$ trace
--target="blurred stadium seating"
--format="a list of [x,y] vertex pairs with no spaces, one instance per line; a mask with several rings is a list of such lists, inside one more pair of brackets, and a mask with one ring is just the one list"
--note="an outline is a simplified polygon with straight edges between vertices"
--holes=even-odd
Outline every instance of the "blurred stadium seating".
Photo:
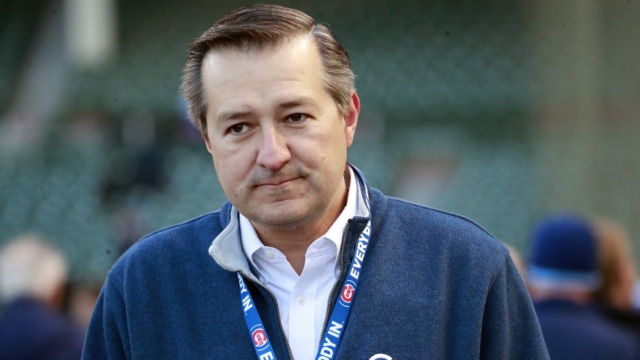
[[29,48],[24,44],[29,44],[33,39],[37,22],[37,17],[33,14],[38,14],[42,9],[43,0],[35,0],[13,1],[5,0],[0,2],[0,110],[8,107],[11,99],[12,89],[16,84],[19,73],[15,70],[20,68],[21,63],[27,55]]
[[[289,1],[285,5],[294,6],[329,24],[351,55],[364,111],[358,131],[364,134],[352,147],[348,159],[364,171],[372,185],[392,194],[412,194],[398,188],[400,171],[414,154],[410,148],[428,136],[409,141],[406,133],[424,134],[444,128],[462,133],[463,142],[441,149],[425,146],[420,156],[445,158],[451,168],[446,183],[426,199],[409,199],[472,217],[502,240],[522,248],[531,225],[540,214],[554,207],[548,205],[549,169],[557,154],[541,154],[536,148],[536,103],[545,93],[538,76],[545,63],[544,51],[535,51],[538,41],[529,23],[533,11],[531,3],[492,0],[474,1],[340,1],[330,3],[319,1]],[[98,70],[73,70],[69,75],[66,100],[62,112],[53,119],[56,129],[63,129],[68,119],[82,113],[103,113],[111,135],[104,141],[88,146],[71,143],[63,131],[53,131],[39,149],[4,158],[0,170],[0,243],[25,230],[39,231],[58,241],[70,259],[74,278],[93,280],[102,277],[118,253],[119,240],[113,225],[118,206],[135,206],[140,212],[145,233],[216,209],[225,199],[204,146],[195,148],[179,138],[177,125],[183,115],[177,101],[181,72],[189,43],[226,12],[246,3],[234,0],[224,1],[120,0],[118,6],[118,54],[114,60]],[[130,114],[142,111],[152,112],[157,127],[164,129],[159,140],[165,154],[166,185],[159,192],[133,188],[105,204],[102,192],[114,155],[123,148],[118,129]],[[33,39],[33,29],[41,1],[12,2],[0,1],[1,32],[0,43],[0,78],[4,79],[0,85],[0,114],[7,109],[27,46]],[[618,133],[612,133],[599,148],[598,165],[613,172],[633,170],[622,178],[603,177],[603,186],[632,187],[640,172],[640,167],[628,150],[633,135],[620,143]],[[623,83],[626,95],[638,86],[617,70],[619,64],[637,69],[628,59],[607,55],[605,61],[613,79],[605,84],[610,94],[620,90],[615,85]],[[592,210],[600,206],[604,212],[629,223],[640,209],[611,199],[606,190]],[[561,162],[558,166],[571,173],[572,162]],[[631,199],[640,200],[640,191],[629,189]]]

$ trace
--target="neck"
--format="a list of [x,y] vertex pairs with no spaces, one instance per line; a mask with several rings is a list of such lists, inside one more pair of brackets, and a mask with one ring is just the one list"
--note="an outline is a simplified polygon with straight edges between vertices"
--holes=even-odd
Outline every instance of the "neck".
[[348,198],[348,190],[346,184],[350,181],[349,172],[347,169],[345,175],[345,182],[340,183],[337,193],[329,207],[323,214],[320,219],[313,221],[309,224],[290,229],[270,229],[259,226],[253,225],[260,239],[264,245],[274,247],[282,252],[298,275],[300,275],[304,267],[307,249],[314,241],[326,233],[339,216],[346,205]]
[[589,303],[592,299],[592,295],[589,291],[585,290],[572,290],[550,289],[534,287],[530,287],[529,289],[532,300],[537,302],[549,300],[563,300],[570,301],[574,303],[582,305]]

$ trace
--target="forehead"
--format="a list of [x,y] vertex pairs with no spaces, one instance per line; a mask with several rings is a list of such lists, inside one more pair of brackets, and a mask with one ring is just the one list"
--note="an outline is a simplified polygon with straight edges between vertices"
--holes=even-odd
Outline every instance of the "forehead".
[[261,49],[230,49],[209,51],[203,62],[202,71],[203,85],[210,109],[228,100],[240,100],[256,96],[264,98],[280,94],[285,95],[289,92],[295,92],[306,91],[311,93],[305,95],[313,96],[315,91],[323,91],[322,82],[322,64],[320,55],[314,40],[311,36],[303,36],[285,42],[273,48]]

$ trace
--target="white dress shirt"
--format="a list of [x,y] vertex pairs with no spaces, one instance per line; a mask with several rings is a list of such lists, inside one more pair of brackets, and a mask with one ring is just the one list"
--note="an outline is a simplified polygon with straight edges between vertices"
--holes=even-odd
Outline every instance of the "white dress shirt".
[[284,254],[274,247],[264,246],[249,220],[240,214],[240,229],[242,245],[246,257],[257,271],[258,278],[275,295],[279,308],[281,320],[294,357],[298,360],[314,359],[316,354],[327,311],[328,297],[339,275],[338,253],[340,249],[344,230],[348,220],[357,215],[359,187],[352,169],[349,165],[350,177],[347,204],[339,216],[326,233],[310,245],[306,253],[304,267],[299,276],[287,260]]

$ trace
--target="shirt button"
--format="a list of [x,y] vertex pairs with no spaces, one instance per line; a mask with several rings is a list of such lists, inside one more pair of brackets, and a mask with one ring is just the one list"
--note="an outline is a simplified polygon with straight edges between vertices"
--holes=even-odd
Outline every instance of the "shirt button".
[[298,302],[300,305],[304,305],[306,302],[306,297],[303,295],[302,295],[298,297]]
[[274,253],[270,250],[266,250],[268,251],[265,251],[265,255],[267,258],[267,259],[271,260],[275,257]]

